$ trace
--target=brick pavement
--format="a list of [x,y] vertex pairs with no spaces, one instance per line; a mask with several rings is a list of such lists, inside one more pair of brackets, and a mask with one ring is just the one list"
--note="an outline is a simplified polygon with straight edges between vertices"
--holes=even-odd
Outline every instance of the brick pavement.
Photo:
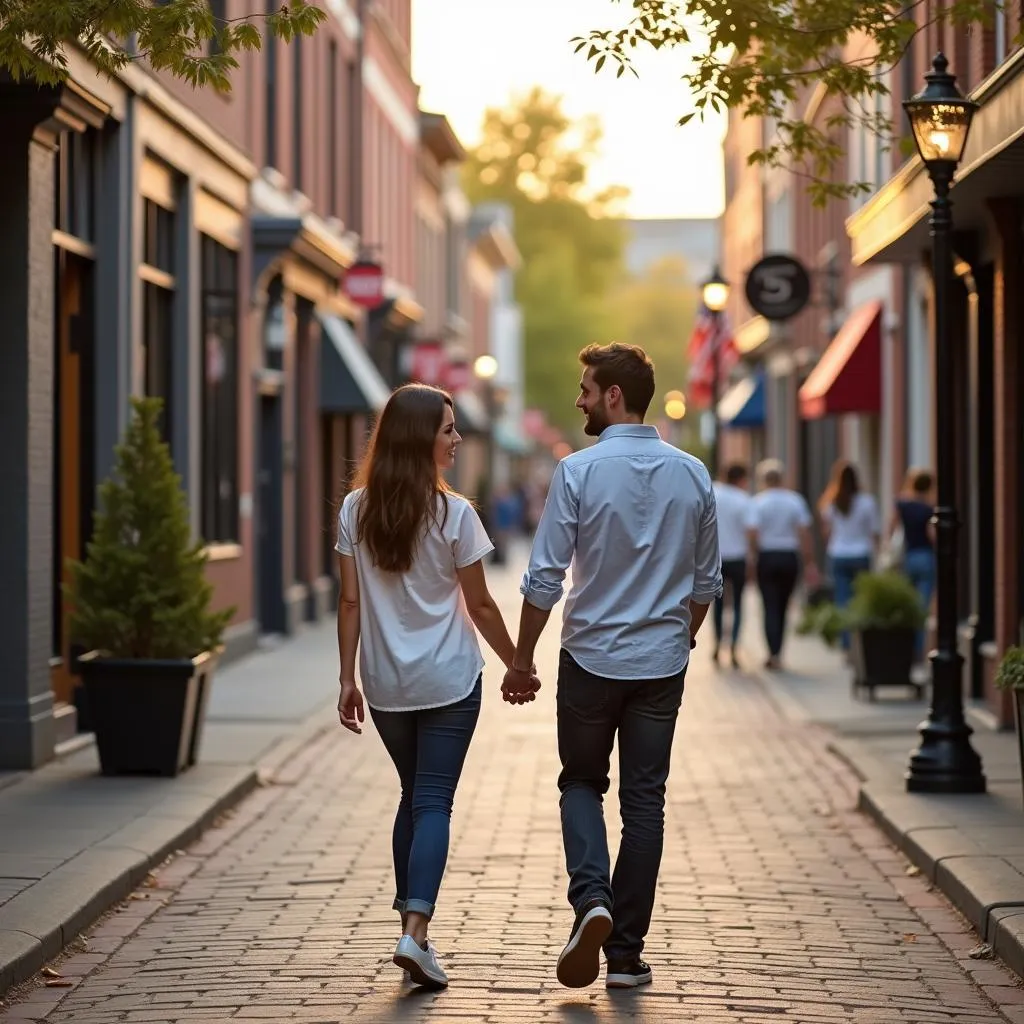
[[[998,962],[967,957],[978,940],[967,926],[853,806],[857,780],[825,750],[823,734],[782,717],[756,678],[712,673],[702,656],[693,668],[674,754],[661,889],[647,951],[656,979],[647,991],[609,994],[598,985],[576,993],[554,981],[553,964],[569,925],[557,814],[552,679],[534,706],[511,710],[495,696],[500,675],[490,666],[488,697],[456,805],[451,859],[432,933],[452,981],[449,991],[429,995],[403,985],[390,957],[397,935],[388,847],[397,781],[372,727],[358,738],[339,732],[317,740],[190,848],[173,859],[54,966],[69,986],[30,985],[0,1015],[0,1024],[40,1020],[78,1024],[380,1021],[724,1022],[1024,1022],[1024,992]],[[495,573],[504,607],[515,613],[514,572]],[[558,632],[550,626],[538,662],[553,666]],[[333,687],[334,664],[324,664],[324,686]]]

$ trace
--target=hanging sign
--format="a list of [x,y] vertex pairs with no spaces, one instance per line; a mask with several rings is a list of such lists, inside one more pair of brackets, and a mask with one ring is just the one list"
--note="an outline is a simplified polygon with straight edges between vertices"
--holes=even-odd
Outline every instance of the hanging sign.
[[754,311],[771,321],[782,321],[790,319],[803,310],[809,300],[811,292],[810,276],[801,262],[794,257],[784,254],[768,254],[756,263],[746,276],[745,293],[749,304]]
[[381,264],[368,260],[360,260],[353,264],[346,272],[343,283],[343,289],[352,302],[364,308],[375,309],[384,301],[384,271]]

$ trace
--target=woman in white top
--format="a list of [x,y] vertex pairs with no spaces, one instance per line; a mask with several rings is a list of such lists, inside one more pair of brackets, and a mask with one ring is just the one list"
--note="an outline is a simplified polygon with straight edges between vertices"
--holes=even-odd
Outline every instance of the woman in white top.
[[803,568],[812,587],[818,577],[813,558],[811,527],[813,520],[808,504],[802,495],[783,486],[784,468],[780,460],[768,459],[759,464],[757,474],[761,489],[750,503],[747,522],[750,547],[751,575],[755,574],[763,600],[765,637],[769,651],[766,667],[774,671],[781,667],[780,657],[785,635],[788,606]]
[[[877,548],[881,527],[878,505],[873,496],[861,491],[855,467],[848,462],[840,461],[834,465],[830,482],[819,501],[819,511],[833,583],[835,604],[841,608],[846,607],[852,597],[854,581],[861,573],[869,571]],[[842,637],[843,648],[848,648],[850,638],[844,633]]]
[[339,516],[338,543],[341,579],[338,626],[341,667],[338,712],[343,727],[360,734],[365,704],[356,679],[356,652],[371,717],[400,777],[401,797],[392,833],[396,894],[393,906],[401,915],[403,933],[393,958],[418,984],[444,988],[448,980],[426,938],[447,859],[454,794],[480,711],[483,661],[473,624],[507,667],[516,650],[485,581],[483,560],[494,548],[470,502],[449,490],[441,474],[452,466],[461,437],[456,430],[452,398],[441,390],[420,384],[396,389],[381,414],[357,478],[357,488],[345,498]]

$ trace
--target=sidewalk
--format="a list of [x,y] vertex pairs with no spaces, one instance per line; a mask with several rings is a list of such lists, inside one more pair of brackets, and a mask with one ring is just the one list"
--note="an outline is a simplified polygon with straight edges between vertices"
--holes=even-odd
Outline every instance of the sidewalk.
[[[976,729],[971,742],[981,757],[988,784],[987,794],[965,796],[912,794],[905,792],[904,779],[910,752],[918,743],[917,725],[927,717],[928,703],[896,690],[871,702],[851,696],[850,673],[841,656],[815,639],[791,635],[784,653],[788,671],[779,673],[757,672],[777,704],[791,720],[824,726],[833,733],[828,745],[860,777],[859,805],[930,880],[954,903],[1001,959],[1019,975],[1024,977],[1024,807],[1015,733]],[[760,602],[748,593],[744,629],[751,663],[761,665]]]
[[269,647],[218,672],[214,683],[199,765],[174,779],[100,777],[95,748],[90,745],[33,773],[0,773],[0,993],[31,975],[116,902],[128,896],[154,866],[198,836],[210,824],[334,722],[335,680],[323,667],[336,661],[336,632],[333,620],[304,632],[299,639]]

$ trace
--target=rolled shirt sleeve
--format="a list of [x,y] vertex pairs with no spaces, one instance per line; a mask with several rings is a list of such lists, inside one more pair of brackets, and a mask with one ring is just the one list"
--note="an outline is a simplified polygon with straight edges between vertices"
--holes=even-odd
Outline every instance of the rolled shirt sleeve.
[[697,537],[695,556],[694,578],[691,599],[699,604],[707,604],[723,594],[723,586],[717,517],[717,505],[714,491],[709,482],[704,510],[700,520]]
[[562,599],[566,572],[573,558],[577,537],[579,517],[579,494],[576,482],[564,460],[557,465],[550,484],[546,501],[535,536],[528,567],[521,584],[520,592],[531,605],[546,611],[550,610]]

